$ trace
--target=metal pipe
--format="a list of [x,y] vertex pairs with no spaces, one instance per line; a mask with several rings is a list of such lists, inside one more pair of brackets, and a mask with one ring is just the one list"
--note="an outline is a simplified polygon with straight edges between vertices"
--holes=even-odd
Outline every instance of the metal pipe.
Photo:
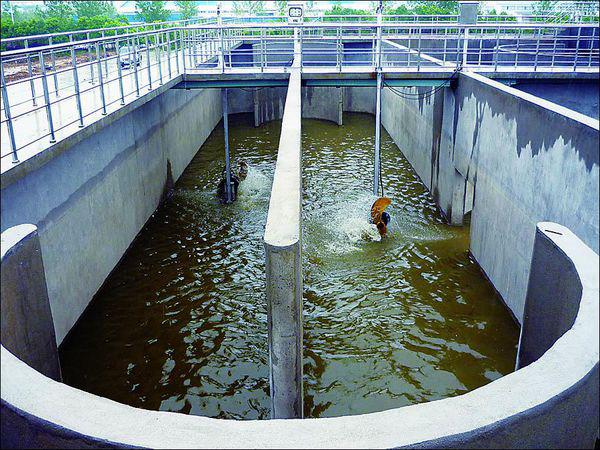
[[375,196],[379,195],[380,164],[380,158],[381,124],[381,99],[382,79],[382,75],[381,71],[378,71],[377,76],[376,101],[376,117],[375,140],[374,167],[373,188],[373,192]]
[[[30,86],[32,97],[32,102],[33,106],[37,106],[37,102],[36,98],[35,87],[33,78],[32,69],[31,57],[29,53],[27,55],[28,74],[29,76]],[[25,48],[28,48],[28,41],[26,38],[24,42]]]
[[170,33],[171,32],[167,31],[166,36],[167,57],[167,64],[169,79],[173,78],[172,77],[171,62],[171,46]]
[[152,89],[151,71],[150,56],[150,52],[148,36],[145,36],[145,41],[147,58],[147,62],[148,82],[148,90],[151,91]]
[[[56,68],[55,69],[56,64],[54,51],[50,51],[52,67],[53,74],[53,78],[55,89],[55,94],[58,98],[59,96],[58,81],[57,77]],[[49,40],[49,45],[52,45],[52,38],[50,35]]]
[[[103,42],[102,44],[104,61],[105,63],[105,72],[107,79],[108,77],[108,72],[109,74],[108,67],[108,61],[106,48],[106,44]],[[106,32],[102,31],[101,36],[103,38],[105,37],[105,33]]]
[[39,58],[41,67],[42,75],[42,83],[45,101],[46,105],[45,105],[50,134],[50,142],[52,143],[56,142],[54,127],[51,108],[50,101],[48,86],[43,52],[39,52]]
[[7,122],[7,126],[13,163],[18,163],[19,161],[17,153],[14,131],[7,90],[6,85],[6,81],[4,76],[3,65],[2,61],[0,59],[0,81],[2,84],[2,97],[5,115]]
[[[94,85],[94,67],[92,53],[92,45],[88,43],[88,58],[90,69],[90,78],[91,76],[90,83]],[[90,32],[86,33],[88,41],[90,38]]]
[[95,46],[96,48],[96,57],[98,69],[98,75],[100,92],[102,105],[102,115],[107,115],[106,106],[105,94],[104,91],[103,78],[101,62],[100,53],[100,44],[97,42]]
[[[136,91],[136,96],[139,97],[140,95],[140,91],[138,71],[137,69],[138,65],[138,55],[141,62],[141,54],[139,54],[139,46],[135,46],[135,37],[129,41],[129,45],[128,52],[133,51],[134,62],[133,66],[134,70],[134,76]],[[131,60],[131,55],[130,58]]]
[[578,32],[576,45],[574,61],[573,67],[573,71],[576,71],[578,60],[580,44],[581,32],[581,28],[578,28]]
[[159,75],[159,85],[163,84],[162,74],[161,53],[161,48],[162,42],[160,33],[158,33],[155,37],[155,56],[157,60]]
[[83,120],[83,114],[81,101],[80,88],[78,74],[76,58],[75,45],[71,49],[71,54],[73,70],[73,74],[75,94],[76,102],[79,118],[79,126],[81,129],[84,125]]
[[222,90],[222,101],[223,115],[224,133],[225,151],[226,173],[226,187],[227,203],[231,203],[233,199],[231,188],[231,169],[230,162],[229,139],[228,114],[228,91],[226,88]]
[[115,44],[116,52],[117,55],[116,62],[118,74],[119,86],[121,100],[120,103],[121,105],[125,105],[123,80],[121,62],[119,56],[119,41],[117,40]]

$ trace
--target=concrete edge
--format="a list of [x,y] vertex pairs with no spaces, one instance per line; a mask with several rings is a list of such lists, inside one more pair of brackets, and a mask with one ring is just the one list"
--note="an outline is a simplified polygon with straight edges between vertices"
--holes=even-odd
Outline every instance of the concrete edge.
[[288,247],[299,241],[300,237],[301,217],[301,116],[301,76],[298,70],[292,70],[290,75],[281,130],[277,161],[274,175],[264,236],[265,245],[282,248]]
[[37,232],[37,227],[32,224],[22,224],[9,228],[1,233],[0,242],[0,259],[3,260],[17,250],[18,246],[22,244],[24,241]]
[[505,93],[548,110],[589,127],[596,131],[600,131],[600,121],[560,105],[511,87],[482,75],[468,70],[463,70],[459,74],[473,79]]
[[[561,403],[563,399],[593,406],[594,399],[577,397],[581,384],[598,377],[599,257],[569,230],[556,224],[542,222],[537,227],[576,268],[582,285],[581,301],[575,323],[540,359],[517,371],[461,396],[369,414],[322,419],[251,421],[224,420],[134,408],[75,389],[47,378],[22,362],[2,346],[1,351],[2,380],[1,387],[3,406],[20,411],[22,420],[35,417],[36,423],[30,425],[46,444],[58,427],[74,439],[84,437],[99,446],[110,444],[130,446],[197,448],[222,448],[241,447],[270,448],[281,447],[294,448],[339,447],[351,448],[412,446],[443,447],[450,445],[465,446],[496,437],[495,444],[514,445],[527,443],[528,436],[519,436],[519,441],[503,441],[509,424],[522,427],[542,417],[543,429],[530,429],[531,439],[538,439],[539,433],[550,433],[548,445],[552,447],[553,440],[570,436],[568,426],[549,427],[553,418],[554,406]],[[563,234],[546,232],[550,228]]]

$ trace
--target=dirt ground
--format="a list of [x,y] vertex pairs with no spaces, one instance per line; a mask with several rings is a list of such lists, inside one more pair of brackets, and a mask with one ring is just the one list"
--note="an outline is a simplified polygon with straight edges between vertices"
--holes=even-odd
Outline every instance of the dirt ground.
[[[11,62],[5,62],[3,66],[6,82],[9,83],[29,77],[27,59],[22,59],[22,60]],[[55,69],[59,70],[72,67],[72,59],[70,55],[55,56]],[[76,55],[77,64],[84,63],[95,60],[94,56],[93,54],[91,59],[87,52],[85,53],[81,53]],[[37,57],[31,59],[32,69],[33,76],[41,74],[39,59]],[[45,63],[48,73],[51,69],[52,63],[51,58],[45,56]],[[106,53],[107,57],[114,56],[114,52],[107,52]]]

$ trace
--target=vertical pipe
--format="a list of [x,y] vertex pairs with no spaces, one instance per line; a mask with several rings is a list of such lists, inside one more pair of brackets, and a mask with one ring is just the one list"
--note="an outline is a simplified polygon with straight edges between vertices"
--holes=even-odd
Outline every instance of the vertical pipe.
[[55,133],[54,128],[49,94],[47,80],[45,65],[44,59],[43,52],[39,52],[39,58],[41,67],[42,77],[42,83],[44,95],[47,117],[50,133],[50,142],[52,143],[56,142]]
[[[32,96],[32,100],[33,106],[37,106],[37,102],[36,98],[35,87],[33,78],[32,67],[31,57],[30,53],[27,53],[28,74],[30,82],[30,87]],[[25,39],[24,44],[25,48],[28,48],[28,41],[29,40]]]
[[381,120],[381,99],[382,79],[382,75],[381,71],[378,71],[377,76],[376,101],[376,117],[375,140],[374,168],[373,189],[374,195],[379,196],[380,163],[380,154]]
[[75,46],[73,45],[71,48],[71,54],[73,69],[73,75],[75,94],[76,101],[79,118],[79,126],[81,129],[84,125],[83,120],[83,114],[81,101],[80,88],[78,76],[78,72],[76,58]]
[[97,41],[95,45],[96,49],[96,60],[98,68],[98,76],[100,92],[102,105],[102,115],[107,115],[106,106],[106,102],[104,89],[103,78],[102,68],[100,54],[100,45]]
[[222,90],[222,101],[223,117],[224,131],[225,151],[226,173],[226,187],[227,203],[231,203],[233,199],[231,188],[231,182],[229,142],[228,114],[228,92],[226,88]]
[[16,148],[16,145],[12,120],[6,85],[6,81],[4,75],[3,68],[3,64],[0,59],[0,81],[2,85],[2,99],[4,106],[4,110],[7,121],[7,127],[9,136],[12,159],[12,163],[18,163],[19,161]]

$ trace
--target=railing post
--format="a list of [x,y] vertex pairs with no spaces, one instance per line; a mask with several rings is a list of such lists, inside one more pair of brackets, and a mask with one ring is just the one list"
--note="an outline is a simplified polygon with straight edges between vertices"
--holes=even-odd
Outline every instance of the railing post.
[[73,70],[73,74],[75,94],[76,102],[79,118],[79,127],[83,128],[84,125],[83,120],[83,114],[81,100],[80,89],[77,66],[75,46],[73,45],[71,48],[71,54]]
[[419,27],[418,32],[418,40],[417,44],[418,52],[417,67],[417,71],[420,71],[421,59],[421,40],[422,28]]
[[535,58],[534,65],[534,71],[537,71],[538,63],[539,52],[540,42],[541,32],[541,28],[538,29],[538,34],[536,44]]
[[[30,53],[27,53],[28,77],[29,75],[31,93],[32,95],[32,100],[33,106],[37,106],[37,102],[36,97],[34,80],[33,79],[32,66]],[[24,46],[27,50],[28,46],[28,41],[26,38],[24,41]]]
[[574,59],[573,70],[575,72],[577,68],[577,65],[579,58],[578,59],[579,53],[581,34],[581,27],[582,26],[578,27],[578,32]]
[[159,85],[163,84],[162,72],[161,53],[161,48],[160,48],[162,44],[161,34],[160,32],[156,34],[155,35],[155,56],[157,60],[159,76]]
[[[109,77],[108,72],[108,60],[107,56],[106,45],[104,41],[102,43],[104,61],[105,65],[105,74],[107,78]],[[101,33],[101,37],[104,38],[105,36],[105,31],[102,31]]]
[[180,29],[180,37],[179,35],[180,43],[180,48],[181,52],[182,64],[183,72],[185,73],[186,72],[185,53],[184,31],[183,29]]
[[553,49],[551,63],[551,67],[554,67],[555,63],[556,50],[557,42],[557,38],[558,28],[555,27],[554,31],[553,42]]
[[101,62],[100,53],[100,45],[97,41],[95,44],[96,50],[96,58],[98,69],[98,76],[100,92],[102,105],[102,115],[107,115],[106,106],[105,94],[104,91],[103,78]]
[[[52,64],[53,78],[55,89],[55,93],[56,97],[59,97],[58,81],[56,72],[56,68],[55,55],[53,50],[50,50],[51,60]],[[49,45],[52,46],[53,41],[51,35],[49,38]]]
[[[94,85],[94,68],[92,52],[92,45],[88,43],[87,42],[88,52],[88,60],[90,68],[90,83]],[[90,33],[88,32],[87,31],[86,36],[88,41],[90,40]]]
[[592,65],[592,56],[594,47],[594,43],[596,35],[596,27],[595,27],[591,30],[593,30],[592,35],[590,39],[589,49],[588,66],[589,67],[593,66]]
[[[139,54],[139,45],[136,45],[135,38],[128,40],[128,52],[133,51],[133,56],[135,59],[135,64],[133,64],[134,72],[134,77],[136,89],[136,97],[140,97],[140,92],[139,79],[137,67],[138,67],[137,60],[139,55],[141,61],[141,54]],[[131,55],[130,58],[131,60]]]
[[9,136],[12,159],[13,163],[19,163],[17,152],[11,113],[10,108],[7,89],[3,69],[3,63],[0,59],[0,81],[2,84],[2,99],[4,107],[5,116],[7,120],[7,127]]
[[170,31],[167,31],[165,37],[166,35],[167,53],[167,66],[168,70],[169,80],[172,78],[171,57],[171,46]]
[[50,142],[52,143],[56,142],[55,133],[54,128],[49,94],[47,80],[45,64],[44,59],[43,52],[39,52],[39,58],[41,67],[42,77],[42,83],[43,89],[48,122],[50,134]]
[[499,44],[500,40],[499,35],[500,37],[500,30],[498,26],[496,33],[496,43],[494,55],[494,71],[497,71],[498,64]]
[[121,99],[120,103],[121,105],[125,105],[124,93],[123,81],[122,72],[121,62],[119,56],[119,40],[115,40],[115,47],[117,51],[116,53],[117,55],[116,61],[118,76],[120,95]]
[[152,89],[151,69],[150,52],[148,35],[145,35],[145,40],[147,59],[147,63],[148,83],[148,90],[151,91]]

